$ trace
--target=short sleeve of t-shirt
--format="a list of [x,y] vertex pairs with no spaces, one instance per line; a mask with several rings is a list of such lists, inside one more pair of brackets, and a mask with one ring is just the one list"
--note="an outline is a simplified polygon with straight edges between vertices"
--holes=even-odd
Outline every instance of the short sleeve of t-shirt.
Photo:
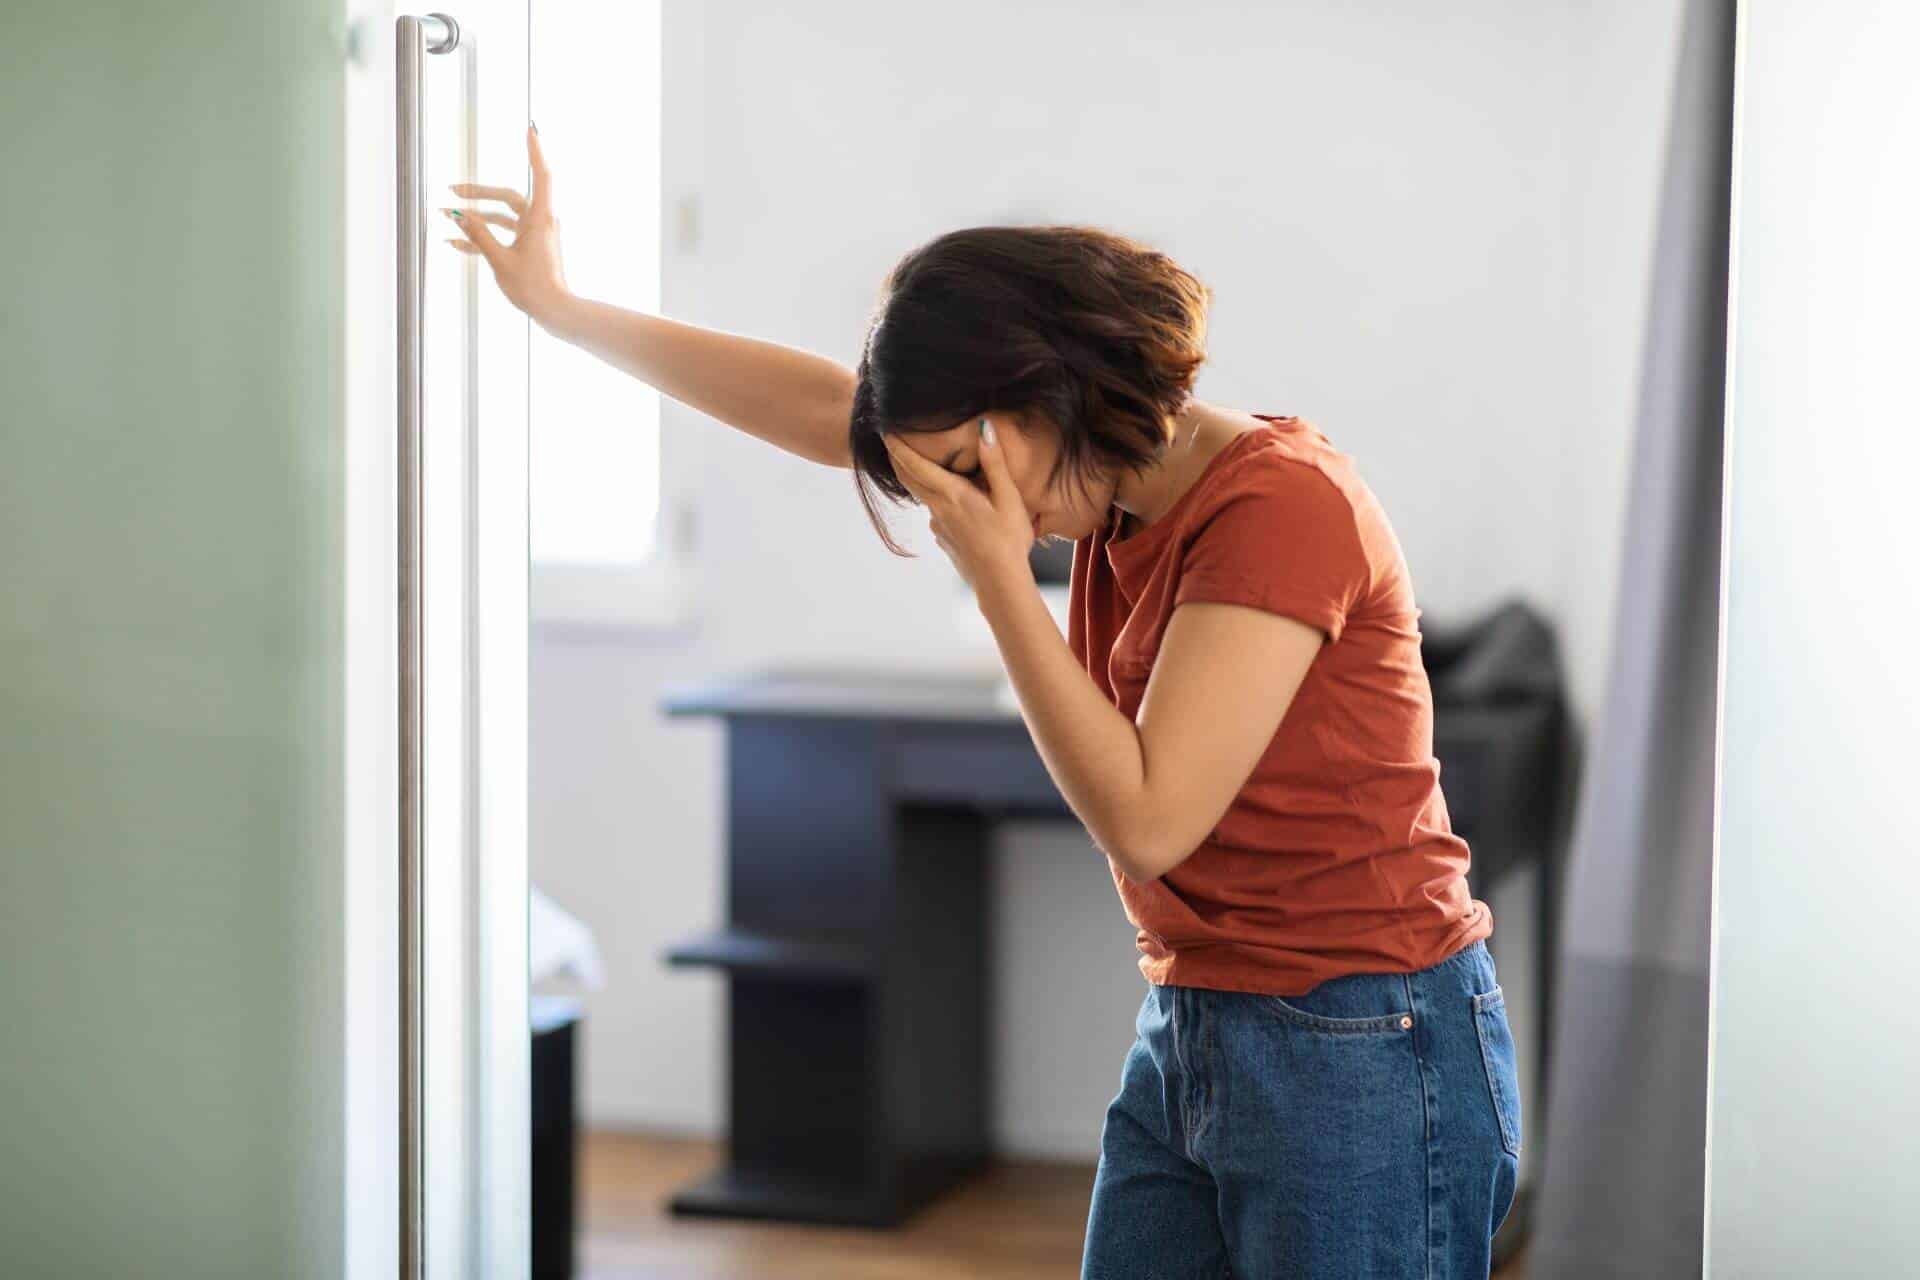
[[1242,604],[1299,620],[1324,631],[1330,642],[1338,641],[1351,611],[1368,588],[1371,574],[1351,500],[1332,479],[1308,462],[1258,453],[1235,468],[1231,479],[1220,485],[1196,523],[1183,555],[1174,604],[1201,601]]

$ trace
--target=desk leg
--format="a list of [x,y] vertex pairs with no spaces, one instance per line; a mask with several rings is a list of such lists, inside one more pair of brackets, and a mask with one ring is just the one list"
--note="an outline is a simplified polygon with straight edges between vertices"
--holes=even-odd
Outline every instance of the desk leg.
[[861,721],[741,717],[729,721],[729,931],[743,945],[706,953],[729,972],[730,1152],[725,1166],[670,1201],[674,1213],[878,1226],[893,1225],[985,1161],[988,1111],[986,820],[967,808],[898,807],[889,796],[884,727]]
[[990,1154],[992,993],[988,876],[990,825],[978,811],[956,808],[901,807],[895,814],[893,914],[877,1032],[882,1064],[887,1137],[906,1202],[922,1204],[984,1166]]

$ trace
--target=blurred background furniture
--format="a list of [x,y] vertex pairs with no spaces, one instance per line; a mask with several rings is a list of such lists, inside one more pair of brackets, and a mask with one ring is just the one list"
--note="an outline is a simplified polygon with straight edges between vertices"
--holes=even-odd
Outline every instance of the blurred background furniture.
[[531,1280],[569,1280],[574,1273],[577,1226],[577,1035],[582,1013],[579,1001],[570,997],[534,994],[528,999],[531,1042],[530,1181]]
[[580,1159],[577,1118],[578,1040],[584,1009],[577,992],[604,986],[604,969],[593,932],[535,885],[529,885],[527,917],[530,1048],[530,1247],[532,1280],[568,1280],[575,1272],[579,1198],[577,1182]]

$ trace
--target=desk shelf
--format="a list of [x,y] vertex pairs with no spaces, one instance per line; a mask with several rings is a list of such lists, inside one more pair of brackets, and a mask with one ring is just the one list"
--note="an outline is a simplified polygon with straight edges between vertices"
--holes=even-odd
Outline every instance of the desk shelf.
[[737,927],[727,927],[680,942],[666,952],[667,962],[674,967],[710,967],[749,977],[803,981],[873,981],[878,960],[869,948],[860,942],[783,935]]

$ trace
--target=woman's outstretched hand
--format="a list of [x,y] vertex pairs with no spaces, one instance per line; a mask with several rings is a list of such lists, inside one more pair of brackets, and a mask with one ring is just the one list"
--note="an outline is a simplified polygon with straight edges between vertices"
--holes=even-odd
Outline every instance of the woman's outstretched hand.
[[[543,326],[568,295],[562,268],[557,221],[552,210],[551,179],[535,128],[528,126],[527,148],[532,178],[530,198],[511,188],[456,183],[449,188],[458,196],[505,205],[507,213],[479,207],[441,210],[465,233],[463,238],[448,240],[458,250],[483,256],[507,300]],[[489,228],[489,223],[513,233],[510,243],[501,243]]]

